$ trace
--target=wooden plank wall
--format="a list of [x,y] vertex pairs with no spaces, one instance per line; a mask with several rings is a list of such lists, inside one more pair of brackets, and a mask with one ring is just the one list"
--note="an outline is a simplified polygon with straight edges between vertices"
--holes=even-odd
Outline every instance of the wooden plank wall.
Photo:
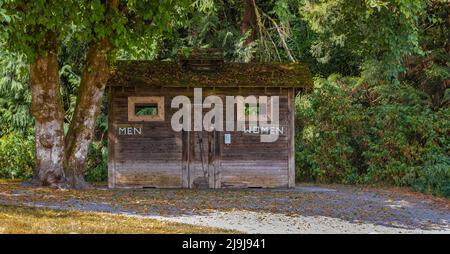
[[[223,132],[220,139],[222,152],[221,155],[221,186],[228,188],[265,188],[288,187],[288,135],[282,135],[276,142],[270,143],[261,143],[259,134],[245,134],[242,132]],[[270,91],[259,89],[261,90],[242,90],[239,94],[243,96],[254,95],[276,95],[280,96],[280,126],[287,126],[288,122],[287,99],[287,90],[274,89]],[[228,146],[224,144],[224,133],[230,133],[232,141]]]
[[[114,91],[110,112],[112,112],[112,127],[109,131],[114,133],[116,139],[113,150],[114,170],[114,187],[180,188],[183,187],[182,179],[183,175],[182,164],[182,133],[173,131],[170,124],[172,112],[170,108],[170,100],[165,100],[165,121],[145,122],[128,122],[128,96],[155,96],[155,93],[151,91],[133,91],[134,89],[122,91]],[[128,136],[118,136],[116,127],[120,124],[139,125],[143,126],[142,135]]]
[[[225,96],[272,95],[280,95],[280,125],[287,127],[288,132],[273,143],[261,143],[259,134],[245,134],[241,132],[203,132],[203,134],[192,132],[174,132],[170,125],[171,116],[177,111],[170,108],[170,104],[173,97],[179,95],[187,95],[193,103],[193,90],[185,88],[173,88],[157,89],[138,86],[134,88],[123,89],[119,88],[110,92],[109,115],[110,124],[109,141],[109,187],[128,188],[152,187],[161,188],[192,188],[199,187],[198,183],[205,180],[208,188],[259,188],[292,187],[292,181],[295,177],[295,168],[292,150],[294,143],[292,136],[293,117],[292,104],[292,93],[287,89],[274,88],[270,89],[203,89],[203,97],[212,94],[220,96],[225,104]],[[127,96],[165,96],[165,122],[140,122],[135,124],[143,125],[143,136],[118,136],[114,129],[119,124],[132,124],[127,117]],[[202,166],[198,141],[199,135],[203,135],[204,162]],[[224,144],[224,133],[230,133],[232,137],[232,142],[229,146]],[[203,167],[208,171],[209,179],[199,179],[204,177]]]

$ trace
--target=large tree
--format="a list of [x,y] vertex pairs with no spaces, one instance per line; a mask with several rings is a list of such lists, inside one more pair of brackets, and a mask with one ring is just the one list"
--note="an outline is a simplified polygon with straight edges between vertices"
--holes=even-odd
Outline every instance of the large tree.
[[240,27],[241,32],[245,34],[246,33],[250,31],[250,33],[247,38],[246,43],[250,43],[254,41],[256,38],[258,33],[257,28],[257,23],[256,4],[255,0],[242,0],[244,12],[243,10],[243,17],[241,22]]
[[[55,187],[63,187],[84,188],[88,187],[83,177],[86,166],[86,162],[89,145],[93,137],[94,127],[99,111],[106,83],[112,72],[112,62],[114,54],[117,50],[130,49],[169,32],[183,20],[192,1],[156,1],[146,0],[142,1],[132,0],[128,1],[110,0],[105,1],[95,0],[62,1],[42,0],[31,1],[19,0],[5,0],[0,7],[9,19],[2,23],[10,50],[25,54],[30,64],[30,73],[32,88],[32,112],[35,119],[36,153],[36,165],[33,178],[33,184]],[[64,113],[60,90],[58,57],[63,39],[77,40],[88,45],[74,112],[66,135],[64,135]]]

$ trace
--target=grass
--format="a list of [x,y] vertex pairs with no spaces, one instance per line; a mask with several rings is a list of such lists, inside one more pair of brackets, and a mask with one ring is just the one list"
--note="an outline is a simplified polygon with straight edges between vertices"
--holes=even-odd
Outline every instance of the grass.
[[49,209],[20,206],[10,206],[0,205],[0,233],[15,234],[31,234],[44,233],[57,234],[78,233],[82,234],[89,233],[136,233],[159,234],[183,234],[204,233],[208,234],[213,233],[235,233],[237,232],[226,230],[213,228],[194,226],[185,224],[160,221],[158,220],[103,213],[74,211],[65,211]]

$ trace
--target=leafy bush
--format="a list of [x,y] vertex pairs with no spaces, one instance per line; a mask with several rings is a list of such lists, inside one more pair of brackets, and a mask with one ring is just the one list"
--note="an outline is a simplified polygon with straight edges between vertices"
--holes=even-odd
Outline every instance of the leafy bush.
[[450,138],[450,111],[448,106],[434,112],[428,104],[426,95],[408,84],[393,85],[389,84],[371,85],[363,82],[358,78],[343,78],[337,75],[333,75],[326,79],[316,79],[314,93],[299,98],[297,102],[298,120],[297,155],[298,175],[301,180],[313,180],[321,182],[335,182],[349,184],[387,183],[399,186],[413,186],[416,190],[442,195],[450,196],[450,161],[449,156]]
[[87,169],[86,170],[85,179],[90,182],[100,182],[107,181],[108,177],[108,154],[107,139],[106,139],[108,131],[108,121],[106,113],[107,109],[107,102],[106,97],[104,97],[102,103],[101,111],[96,121],[96,125],[94,135],[95,136],[94,140],[90,145],[88,153]]
[[415,180],[412,184],[414,190],[424,192],[428,192],[439,195],[450,197],[450,157],[445,154],[430,155],[432,156],[427,161],[423,169]]
[[13,132],[0,137],[0,178],[17,179],[27,179],[31,177],[34,165],[34,137],[30,135],[22,135],[16,132]]
[[327,182],[331,179],[340,179],[341,182],[354,182],[349,178],[356,169],[352,161],[356,159],[354,146],[355,140],[361,137],[361,128],[363,120],[363,116],[357,106],[353,105],[350,97],[346,96],[350,92],[348,87],[339,87],[335,81],[336,76],[331,76],[328,81],[317,79],[316,82],[317,88],[313,94],[303,97],[297,104],[299,114],[300,122],[303,126],[302,140],[296,144],[300,145],[297,158],[301,168],[306,170],[301,171],[299,175],[304,177],[322,182]]
[[[34,164],[34,136],[13,132],[0,137],[0,178],[7,179],[28,179],[32,177]],[[101,182],[107,180],[107,161],[108,159],[106,142],[93,142],[90,146],[88,157],[88,162],[86,176],[86,180],[92,182]]]
[[107,163],[108,159],[108,151],[106,143],[98,141],[100,142],[92,142],[88,154],[88,161],[87,170],[85,175],[85,179],[90,182],[100,182],[107,181],[108,175],[108,167]]

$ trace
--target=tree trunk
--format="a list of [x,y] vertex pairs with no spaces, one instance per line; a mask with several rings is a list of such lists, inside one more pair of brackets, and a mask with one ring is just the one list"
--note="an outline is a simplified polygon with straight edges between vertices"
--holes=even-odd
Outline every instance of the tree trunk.
[[91,44],[88,51],[86,62],[83,72],[77,98],[76,108],[67,134],[65,139],[66,153],[66,162],[64,167],[67,178],[72,188],[83,189],[90,187],[84,179],[84,175],[86,167],[89,146],[93,138],[96,120],[101,108],[101,103],[107,81],[110,76],[111,69],[107,58],[111,47],[110,43],[106,38],[101,41]]
[[63,127],[64,117],[64,112],[62,100],[60,92],[60,83],[58,69],[57,54],[49,51],[46,55],[42,55],[37,57],[34,63],[31,64],[30,73],[32,86],[32,112],[35,119],[35,137],[36,141],[35,152],[35,164],[33,179],[32,183],[41,186],[48,186],[58,188],[66,187],[63,166],[65,157],[64,148],[64,131]]
[[243,2],[244,12],[243,17],[240,28],[242,34],[243,33],[244,34],[251,30],[251,32],[249,36],[246,40],[246,44],[248,44],[252,42],[256,39],[257,33],[257,19],[255,9],[256,8],[254,0],[242,0]]

